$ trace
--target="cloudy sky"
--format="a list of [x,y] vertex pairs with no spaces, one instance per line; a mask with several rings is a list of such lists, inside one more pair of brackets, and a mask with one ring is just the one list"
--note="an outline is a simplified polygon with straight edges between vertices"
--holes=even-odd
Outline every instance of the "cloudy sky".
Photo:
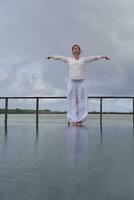
[[[71,48],[74,43],[78,43],[81,47],[83,56],[98,55],[106,55],[112,58],[110,61],[96,61],[85,65],[86,71],[88,96],[103,95],[134,96],[134,55],[133,57],[134,49],[134,11],[133,13],[134,4],[133,0],[100,0],[102,1],[94,0],[35,0],[0,0],[0,86],[0,96],[55,96],[57,95],[62,96],[66,95],[68,76],[68,66],[64,63],[60,61],[52,61],[45,59],[49,55],[57,54],[67,56],[71,56]],[[128,109],[128,104],[125,100],[123,104],[122,102],[123,109]],[[94,100],[94,105],[98,104]],[[31,101],[28,105],[32,105]],[[119,99],[118,103],[121,106]],[[111,108],[114,106],[110,104]],[[54,103],[58,106],[57,102]],[[25,102],[21,102],[20,105]]]

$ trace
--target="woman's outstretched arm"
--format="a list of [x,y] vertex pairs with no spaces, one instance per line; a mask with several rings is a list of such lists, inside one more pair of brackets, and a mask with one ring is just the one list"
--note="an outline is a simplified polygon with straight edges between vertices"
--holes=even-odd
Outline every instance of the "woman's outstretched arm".
[[47,59],[61,60],[62,61],[67,63],[68,61],[68,57],[63,56],[59,55],[55,55],[51,56],[48,56]]
[[104,60],[110,60],[111,58],[107,56],[95,55],[96,56],[91,56],[83,57],[85,63],[92,62],[93,61],[106,59]]

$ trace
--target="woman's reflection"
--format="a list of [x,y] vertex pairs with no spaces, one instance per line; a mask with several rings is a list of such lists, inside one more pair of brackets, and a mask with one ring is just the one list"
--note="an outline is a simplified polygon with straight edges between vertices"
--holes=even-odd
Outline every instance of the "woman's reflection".
[[88,128],[87,128],[83,126],[81,127],[69,126],[66,131],[66,146],[65,148],[67,161],[71,161],[70,163],[78,164],[76,163],[85,160],[87,155],[88,149]]

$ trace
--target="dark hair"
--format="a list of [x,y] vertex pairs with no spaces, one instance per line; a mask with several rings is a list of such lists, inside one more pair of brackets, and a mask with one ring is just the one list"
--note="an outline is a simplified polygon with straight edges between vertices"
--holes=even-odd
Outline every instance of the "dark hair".
[[72,46],[72,52],[73,50],[73,49],[76,45],[79,49],[81,53],[81,49],[79,45],[75,44]]

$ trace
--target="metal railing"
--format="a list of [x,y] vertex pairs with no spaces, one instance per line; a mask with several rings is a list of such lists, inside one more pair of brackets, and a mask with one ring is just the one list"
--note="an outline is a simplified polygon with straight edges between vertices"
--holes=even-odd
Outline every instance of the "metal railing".
[[[7,124],[8,112],[8,104],[10,99],[32,99],[36,100],[35,114],[36,116],[36,123],[38,126],[39,116],[39,100],[42,99],[65,99],[68,97],[64,96],[44,96],[46,97],[40,96],[41,97],[37,96],[39,97],[0,97],[0,100],[3,99],[5,100],[5,117],[4,121],[6,125]],[[132,99],[132,106],[133,104],[132,108],[133,122],[134,125],[134,96],[88,96],[88,99],[99,99],[100,101],[100,112],[99,110],[100,118],[100,122],[102,122],[103,106],[102,107],[103,103],[103,99]]]

